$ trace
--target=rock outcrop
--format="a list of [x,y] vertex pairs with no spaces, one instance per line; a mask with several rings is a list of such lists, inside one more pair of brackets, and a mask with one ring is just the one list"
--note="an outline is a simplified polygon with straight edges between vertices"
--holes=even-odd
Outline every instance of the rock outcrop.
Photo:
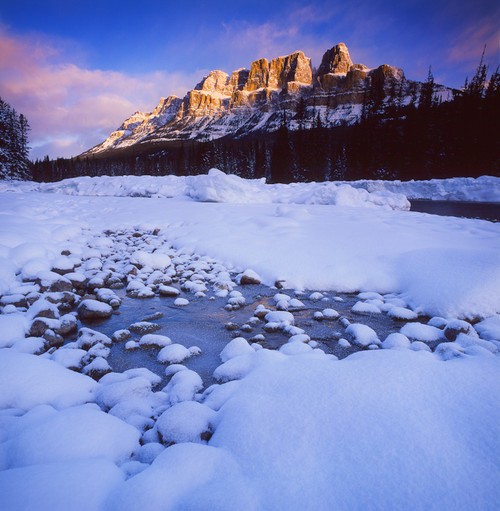
[[322,61],[318,69],[318,76],[322,76],[330,73],[335,74],[340,73],[346,75],[353,65],[348,49],[344,43],[339,43],[329,50],[323,55]]
[[[128,119],[102,143],[86,152],[83,156],[104,154],[137,144],[193,139],[198,140],[209,140],[229,135],[242,136],[253,131],[274,131],[280,126],[285,109],[290,129],[310,128],[319,115],[324,126],[333,126],[342,123],[354,123],[359,118],[366,93],[376,84],[378,93],[388,95],[396,82],[402,85],[398,89],[408,102],[411,88],[418,91],[420,83],[407,81],[402,70],[385,64],[372,69],[360,64],[354,64],[345,43],[340,43],[326,51],[314,76],[311,61],[301,50],[269,61],[265,57],[252,62],[250,69],[238,69],[229,74],[220,70],[212,71],[181,99],[174,96],[162,98],[156,108],[149,114],[137,112]],[[306,110],[300,120],[295,119],[299,103]],[[442,98],[449,94],[449,89],[441,86]]]
[[311,60],[305,56],[303,52],[298,51],[290,55],[273,59],[270,63],[264,58],[253,62],[243,89],[247,91],[254,91],[263,88],[283,89],[286,90],[289,83],[294,82],[306,85],[312,85],[312,73]]

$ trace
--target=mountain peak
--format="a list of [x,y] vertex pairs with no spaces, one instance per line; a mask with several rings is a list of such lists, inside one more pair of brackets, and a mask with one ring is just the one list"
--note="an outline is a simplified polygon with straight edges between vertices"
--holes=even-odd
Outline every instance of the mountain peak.
[[347,74],[353,64],[347,47],[344,43],[340,43],[327,50],[323,56],[322,61],[318,69],[318,74],[319,76],[327,74]]
[[194,90],[199,90],[203,91],[225,93],[229,92],[228,87],[229,75],[223,71],[219,70],[213,70],[205,77],[195,86]]
[[[108,153],[135,145],[145,148],[150,144],[155,147],[179,140],[211,140],[227,136],[240,137],[255,131],[266,132],[276,130],[282,125],[283,111],[287,111],[288,129],[307,129],[314,126],[314,120],[321,116],[322,126],[330,127],[343,123],[354,123],[359,119],[363,102],[374,83],[386,97],[393,91],[395,82],[401,83],[400,92],[403,101],[410,101],[410,88],[417,92],[422,85],[417,82],[404,81],[403,70],[385,64],[371,70],[362,64],[353,64],[347,46],[341,42],[326,51],[314,79],[310,59],[301,50],[270,60],[262,58],[251,63],[250,69],[240,68],[229,74],[220,70],[212,70],[190,91],[182,99],[172,96],[162,100],[150,114],[136,113],[128,119],[102,143],[88,151],[83,155]],[[447,89],[442,87],[444,98]]]

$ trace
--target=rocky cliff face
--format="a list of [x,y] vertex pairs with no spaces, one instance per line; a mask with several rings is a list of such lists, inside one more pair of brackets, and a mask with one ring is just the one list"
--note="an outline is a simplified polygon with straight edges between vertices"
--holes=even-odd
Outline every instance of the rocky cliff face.
[[[286,111],[290,129],[310,128],[319,115],[324,126],[333,126],[343,123],[353,123],[360,117],[362,103],[374,82],[386,95],[397,86],[403,101],[409,101],[411,89],[419,89],[421,84],[405,80],[403,70],[385,64],[371,70],[362,64],[353,64],[346,45],[341,42],[325,52],[317,72],[313,74],[311,60],[300,51],[268,61],[264,58],[254,61],[248,69],[238,69],[230,75],[220,70],[212,71],[181,99],[173,96],[163,99],[151,113],[136,112],[102,143],[88,151],[83,155],[104,154],[135,144],[146,144],[156,141],[193,140],[209,140],[228,135],[238,137],[254,131],[272,131],[278,128]],[[298,120],[297,113],[299,104],[302,117]],[[441,92],[446,96],[446,87]]]

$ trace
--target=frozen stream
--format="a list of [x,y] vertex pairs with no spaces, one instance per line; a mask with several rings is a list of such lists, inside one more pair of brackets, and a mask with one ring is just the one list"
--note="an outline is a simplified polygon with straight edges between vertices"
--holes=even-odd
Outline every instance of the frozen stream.
[[[160,297],[141,299],[128,297],[121,291],[122,305],[108,321],[81,323],[110,336],[117,330],[128,328],[131,324],[142,321],[149,321],[160,327],[155,333],[170,337],[174,343],[182,344],[186,347],[197,346],[203,350],[201,354],[187,359],[183,364],[200,374],[206,387],[215,382],[211,374],[221,362],[219,355],[228,342],[235,337],[242,336],[251,342],[255,336],[263,335],[266,339],[255,341],[267,348],[277,349],[287,342],[290,336],[282,332],[265,332],[265,321],[260,321],[249,328],[248,321],[253,317],[256,307],[261,304],[270,309],[275,309],[272,297],[278,292],[296,296],[293,290],[280,290],[262,285],[238,286],[239,291],[245,296],[246,305],[235,311],[225,311],[226,299],[218,297],[190,298],[190,303],[185,307],[174,306],[172,298]],[[293,311],[296,326],[303,329],[322,350],[342,359],[361,348],[354,346],[343,348],[338,342],[344,335],[344,327],[339,319],[318,321],[313,318],[313,314],[326,308],[333,308],[352,323],[365,323],[376,331],[381,340],[391,333],[399,331],[404,322],[395,320],[384,314],[358,314],[350,310],[358,300],[357,294],[341,294],[323,293],[323,298],[319,300],[310,299],[311,292],[297,295],[306,307]],[[134,367],[145,367],[164,378],[166,365],[157,361],[158,348],[144,347],[133,350],[125,350],[125,342],[113,343],[108,361],[113,371],[121,372]],[[141,334],[133,334],[132,340],[139,340]]]

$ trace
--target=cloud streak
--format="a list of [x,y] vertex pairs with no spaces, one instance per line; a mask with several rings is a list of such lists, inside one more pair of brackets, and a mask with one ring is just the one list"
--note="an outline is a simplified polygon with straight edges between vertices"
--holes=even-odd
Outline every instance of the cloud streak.
[[498,56],[500,40],[500,34],[498,26],[498,18],[492,18],[490,17],[466,26],[456,39],[449,52],[447,60],[451,63],[461,63],[465,62],[477,64],[479,60],[482,48],[486,45],[486,56],[496,56],[498,61]]
[[76,155],[100,142],[128,116],[138,109],[148,111],[153,109],[160,97],[172,94],[182,95],[193,86],[199,74],[154,72],[133,76],[120,72],[87,69],[68,62],[70,60],[49,44],[32,39],[15,37],[0,28],[0,73],[3,77],[0,90],[0,95],[9,103],[28,118],[32,129],[30,138],[33,158],[40,158],[47,154],[51,157],[67,157]]

